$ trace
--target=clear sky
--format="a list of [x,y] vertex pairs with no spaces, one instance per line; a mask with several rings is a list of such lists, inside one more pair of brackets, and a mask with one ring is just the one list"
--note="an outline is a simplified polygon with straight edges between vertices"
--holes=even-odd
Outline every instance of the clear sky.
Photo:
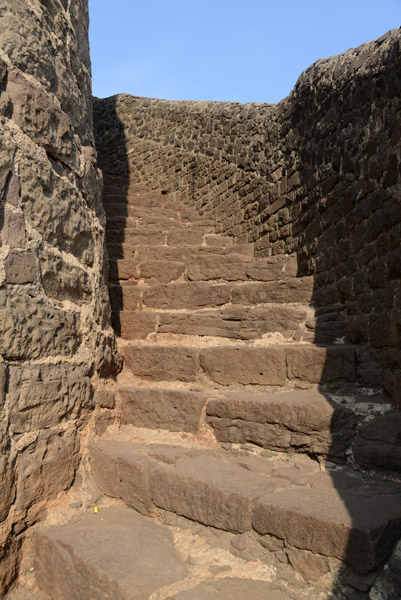
[[94,96],[105,97],[118,93],[128,93],[132,95],[177,100],[217,100],[247,102],[276,102],[288,95],[302,71],[320,58],[325,58],[379,37],[389,30],[401,26],[401,0],[144,0],[143,0],[89,0],[91,21],[90,34]]

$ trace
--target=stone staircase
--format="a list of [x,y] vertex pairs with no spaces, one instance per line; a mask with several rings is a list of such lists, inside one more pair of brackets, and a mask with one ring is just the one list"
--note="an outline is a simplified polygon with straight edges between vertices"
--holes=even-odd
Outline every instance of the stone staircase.
[[213,224],[170,197],[135,185],[125,190],[120,179],[106,179],[104,202],[107,215],[107,241],[110,257],[110,299],[124,367],[117,383],[118,428],[112,428],[90,445],[90,473],[99,492],[99,513],[85,512],[68,524],[38,529],[35,535],[37,583],[51,598],[67,600],[95,599],[150,600],[262,599],[279,600],[306,598],[366,598],[379,569],[401,536],[401,485],[357,468],[352,450],[361,424],[370,414],[379,414],[388,408],[380,390],[368,385],[363,349],[345,344],[341,307],[313,309],[313,278],[297,276],[296,256],[254,257],[252,244],[235,244],[231,238],[213,234]]

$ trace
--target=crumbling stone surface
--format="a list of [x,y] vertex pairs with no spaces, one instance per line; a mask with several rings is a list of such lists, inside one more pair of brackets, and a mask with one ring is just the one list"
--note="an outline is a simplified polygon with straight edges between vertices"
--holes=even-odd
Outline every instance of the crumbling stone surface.
[[21,532],[40,518],[45,501],[71,486],[80,460],[79,432],[94,407],[92,377],[116,371],[116,356],[105,277],[104,236],[105,217],[101,203],[101,174],[97,167],[92,127],[91,77],[88,44],[88,12],[86,0],[2,2],[0,13],[0,358],[1,431],[0,491],[0,595],[3,595],[17,573]]

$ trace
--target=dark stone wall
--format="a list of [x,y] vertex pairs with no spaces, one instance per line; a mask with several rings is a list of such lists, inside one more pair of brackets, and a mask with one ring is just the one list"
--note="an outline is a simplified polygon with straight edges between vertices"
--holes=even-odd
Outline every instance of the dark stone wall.
[[88,0],[14,0],[0,1],[0,478],[0,597],[5,593],[18,572],[20,550],[25,531],[45,514],[47,502],[72,485],[80,462],[80,434],[95,409],[93,389],[101,377],[114,371],[116,358],[107,289],[105,281],[104,230],[105,220],[101,200],[101,174],[97,168],[92,125],[91,79],[88,40]]
[[298,275],[313,274],[315,278],[314,304],[318,306],[344,305],[347,340],[370,347],[379,366],[369,381],[384,382],[395,402],[400,402],[401,342],[400,238],[401,226],[401,127],[400,123],[401,63],[401,30],[393,30],[379,39],[335,57],[318,61],[302,74],[291,94],[277,105],[206,102],[174,102],[121,95],[103,100],[95,99],[95,131],[102,169],[108,173],[120,174],[183,199],[215,222],[215,232],[233,235],[239,242],[254,242],[258,256],[298,252]]

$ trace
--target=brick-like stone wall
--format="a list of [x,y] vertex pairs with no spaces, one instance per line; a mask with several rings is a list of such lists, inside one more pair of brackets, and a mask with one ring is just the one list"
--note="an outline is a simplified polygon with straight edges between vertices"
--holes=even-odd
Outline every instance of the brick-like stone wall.
[[401,30],[393,30],[379,39],[335,57],[318,61],[302,74],[291,94],[277,105],[209,102],[175,102],[120,95],[102,100],[95,99],[95,131],[102,169],[109,173],[117,173],[180,197],[214,221],[216,232],[232,235],[239,241],[255,242],[257,255],[298,252],[299,275],[313,274],[315,278],[314,305],[344,304],[347,339],[372,349],[381,366],[375,378],[384,383],[396,402],[400,401],[401,373],[401,248],[401,172],[400,161],[401,147],[400,104],[401,84]]
[[101,202],[101,174],[98,170],[92,130],[91,81],[88,41],[88,19],[87,0],[14,0],[10,2],[0,1],[0,397],[0,596],[17,574],[19,551],[23,532],[38,519],[45,509],[46,501],[72,485],[80,459],[80,432],[94,408],[93,387],[99,378],[114,372],[117,359],[110,322],[108,294],[105,283],[104,228],[105,220]]

